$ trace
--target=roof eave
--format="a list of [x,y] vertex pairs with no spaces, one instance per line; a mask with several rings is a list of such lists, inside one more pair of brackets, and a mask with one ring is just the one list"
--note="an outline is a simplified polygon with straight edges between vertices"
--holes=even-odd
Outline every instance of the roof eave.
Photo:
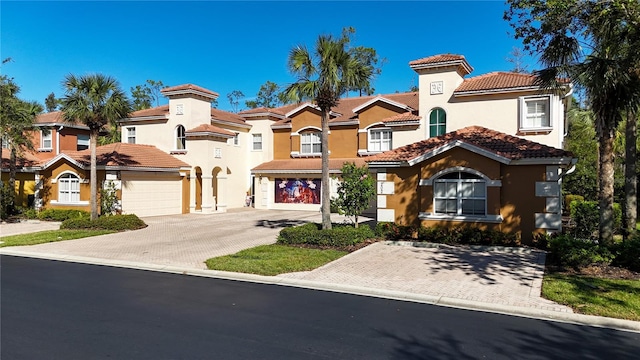
[[231,126],[248,129],[252,129],[252,125],[248,124],[236,123],[234,122],[217,119],[212,117],[211,120],[212,125],[214,123],[222,125]]

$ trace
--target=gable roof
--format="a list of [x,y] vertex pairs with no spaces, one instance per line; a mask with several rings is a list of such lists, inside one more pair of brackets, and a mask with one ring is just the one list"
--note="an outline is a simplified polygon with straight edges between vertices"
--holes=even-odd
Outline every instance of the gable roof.
[[415,123],[420,121],[421,117],[410,112],[407,112],[400,114],[380,120],[384,123],[390,126],[395,124],[402,125],[406,124],[407,123]]
[[[191,166],[184,162],[160,150],[154,146],[138,144],[118,143],[111,144],[100,146],[96,148],[98,168],[119,169],[126,169],[133,168],[143,170],[176,170],[182,168],[190,168]],[[90,149],[79,151],[67,151],[60,154],[45,163],[42,167],[46,168],[52,165],[61,159],[65,159],[84,169],[89,169],[90,165]]]
[[466,79],[458,86],[454,92],[455,95],[461,95],[481,92],[507,90],[514,91],[539,89],[540,87],[536,84],[537,76],[530,74],[507,72],[492,72],[486,74]]
[[573,156],[570,152],[492,130],[479,126],[470,126],[459,130],[408,145],[367,158],[370,166],[380,165],[410,166],[456,147],[461,147],[488,157],[505,164],[532,163],[550,164],[555,163],[570,164],[573,160]]
[[[18,169],[40,166],[42,160],[40,159],[31,152],[24,149],[21,154],[16,156],[16,164]],[[6,148],[1,148],[1,167],[2,171],[9,171],[10,163],[10,150]]]
[[88,126],[85,125],[78,121],[68,122],[64,119],[62,111],[54,111],[52,112],[42,113],[37,115],[34,122],[34,125],[39,126],[61,126],[59,125],[89,130]]

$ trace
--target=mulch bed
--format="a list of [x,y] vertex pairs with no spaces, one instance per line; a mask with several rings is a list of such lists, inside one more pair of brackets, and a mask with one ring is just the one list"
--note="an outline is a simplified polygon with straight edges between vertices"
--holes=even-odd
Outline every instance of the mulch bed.
[[570,268],[565,268],[551,265],[547,265],[544,272],[551,273],[569,275],[575,275],[586,276],[596,278],[611,279],[640,280],[640,272],[636,272],[626,269],[618,267],[606,265],[592,265],[576,269]]

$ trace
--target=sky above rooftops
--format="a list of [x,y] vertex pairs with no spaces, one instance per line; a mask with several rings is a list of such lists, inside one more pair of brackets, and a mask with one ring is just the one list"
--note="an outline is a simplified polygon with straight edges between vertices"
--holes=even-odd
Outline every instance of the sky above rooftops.
[[[57,97],[63,96],[62,81],[65,75],[99,73],[115,77],[126,92],[149,79],[162,81],[167,87],[191,83],[219,93],[219,109],[232,110],[226,95],[234,90],[241,90],[247,98],[240,101],[240,109],[244,108],[244,100],[251,100],[267,80],[284,86],[296,80],[287,70],[287,57],[290,49],[299,44],[312,48],[319,34],[339,35],[344,27],[355,27],[354,45],[373,47],[386,62],[373,85],[377,94],[404,92],[417,84],[417,75],[408,65],[409,61],[437,54],[450,53],[464,55],[474,70],[468,77],[495,71],[510,71],[514,66],[506,60],[514,47],[521,47],[520,42],[513,39],[511,29],[502,18],[506,5],[501,1],[411,1],[407,2],[361,1],[344,2],[286,1],[231,2],[215,1],[178,2],[162,1],[121,2],[107,1],[36,2],[3,0],[0,9],[0,52],[2,59],[10,57],[12,61],[1,66],[0,72],[14,79],[21,88],[20,98],[42,102],[53,91]],[[536,60],[526,57],[529,71],[537,68]],[[168,103],[165,97],[160,104]]]

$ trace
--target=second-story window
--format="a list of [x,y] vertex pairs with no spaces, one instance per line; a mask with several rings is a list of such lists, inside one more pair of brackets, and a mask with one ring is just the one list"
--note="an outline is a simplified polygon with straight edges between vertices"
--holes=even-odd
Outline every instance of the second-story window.
[[90,139],[89,135],[79,134],[77,136],[77,151],[79,151],[84,150],[89,148]]
[[446,112],[441,108],[435,108],[431,110],[429,121],[429,137],[434,137],[446,134]]
[[301,134],[301,145],[300,154],[316,154],[321,153],[321,133],[316,131],[317,132],[307,132]]
[[253,145],[253,149],[254,151],[258,151],[262,150],[262,134],[253,134],[252,136],[253,142],[252,140]]
[[134,127],[127,127],[127,143],[134,144],[136,143],[136,128]]
[[185,150],[186,148],[186,139],[185,130],[184,126],[180,125],[179,124],[176,128],[176,150]]
[[46,131],[42,130],[41,133],[41,149],[47,150],[51,150],[52,148],[52,131],[50,130]]
[[392,149],[392,131],[388,129],[374,129],[369,131],[368,147],[368,151],[373,152],[386,151]]
[[551,128],[550,113],[550,98],[546,96],[545,97],[525,98],[521,98],[521,109],[522,109],[520,125],[520,130]]

